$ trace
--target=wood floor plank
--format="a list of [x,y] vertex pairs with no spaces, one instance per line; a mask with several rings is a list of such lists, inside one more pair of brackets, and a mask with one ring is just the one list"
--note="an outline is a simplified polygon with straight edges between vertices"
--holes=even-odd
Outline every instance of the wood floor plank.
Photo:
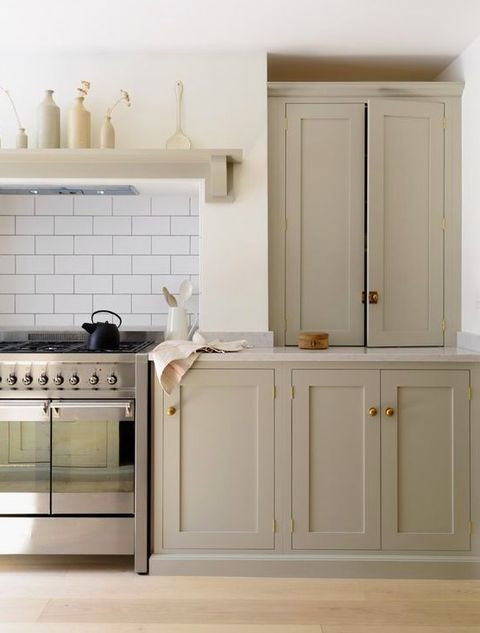
[[[4,596],[0,598],[0,623],[16,622],[35,622],[38,618],[48,603],[48,599],[30,598],[26,599],[22,598],[21,599]],[[2,630],[0,624],[0,631]]]
[[129,624],[107,623],[98,624],[46,623],[23,624],[13,623],[1,625],[1,633],[269,633],[323,633],[321,627],[317,626],[265,625],[221,625],[143,624],[135,623]]

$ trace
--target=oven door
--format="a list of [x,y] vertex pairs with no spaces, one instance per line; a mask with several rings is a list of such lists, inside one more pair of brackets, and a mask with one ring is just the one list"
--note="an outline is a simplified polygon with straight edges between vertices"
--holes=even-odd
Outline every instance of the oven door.
[[48,515],[50,511],[50,420],[49,403],[41,400],[0,400],[0,515]]
[[51,402],[52,420],[52,514],[71,515],[86,514],[93,515],[134,514],[134,461],[135,443],[134,400],[90,400],[71,401],[65,400]]

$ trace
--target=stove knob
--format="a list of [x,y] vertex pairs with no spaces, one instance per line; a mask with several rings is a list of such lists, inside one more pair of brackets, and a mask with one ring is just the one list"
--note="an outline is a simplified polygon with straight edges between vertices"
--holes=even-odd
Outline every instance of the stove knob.
[[80,380],[78,376],[79,375],[73,374],[69,379],[69,383],[74,386],[78,384]]
[[48,382],[48,376],[44,373],[42,373],[38,379],[38,383],[42,386],[45,386]]
[[112,373],[107,377],[107,381],[109,385],[114,385],[116,384],[118,379],[117,379],[116,375]]
[[11,373],[10,373],[7,378],[6,380],[8,385],[15,385],[17,381],[17,378],[15,374]]
[[99,380],[98,376],[94,373],[89,377],[89,383],[92,385],[97,385],[99,381]]
[[32,376],[28,373],[23,377],[22,382],[27,386],[28,386],[32,384],[33,380]]
[[61,374],[57,374],[53,379],[54,384],[58,386],[62,385],[64,381],[64,379],[62,375]]

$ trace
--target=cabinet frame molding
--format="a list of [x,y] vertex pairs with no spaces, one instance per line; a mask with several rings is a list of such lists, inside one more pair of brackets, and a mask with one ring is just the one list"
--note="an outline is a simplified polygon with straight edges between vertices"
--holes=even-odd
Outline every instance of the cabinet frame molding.
[[444,104],[446,123],[444,141],[445,154],[444,171],[444,200],[445,210],[444,253],[444,346],[455,346],[457,332],[461,330],[461,96],[465,85],[461,82],[268,82],[268,93],[269,213],[269,327],[274,333],[275,345],[285,345],[286,315],[285,295],[286,279],[286,251],[285,162],[286,110],[287,104],[302,103],[356,103],[368,105],[369,101],[376,98],[413,98],[420,100],[440,102]]

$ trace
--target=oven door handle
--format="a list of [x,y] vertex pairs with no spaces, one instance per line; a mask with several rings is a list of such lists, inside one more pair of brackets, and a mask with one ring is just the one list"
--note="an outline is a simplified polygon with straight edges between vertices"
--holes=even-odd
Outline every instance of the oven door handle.
[[77,401],[71,400],[67,400],[63,401],[52,401],[50,407],[57,415],[60,409],[125,409],[126,417],[132,417],[133,402],[131,400],[121,401],[85,401],[81,400]]
[[40,408],[45,416],[49,411],[49,405],[48,401],[40,402],[32,400],[18,400],[14,401],[6,400],[2,400],[0,403],[0,409],[8,409],[29,408],[31,409]]

